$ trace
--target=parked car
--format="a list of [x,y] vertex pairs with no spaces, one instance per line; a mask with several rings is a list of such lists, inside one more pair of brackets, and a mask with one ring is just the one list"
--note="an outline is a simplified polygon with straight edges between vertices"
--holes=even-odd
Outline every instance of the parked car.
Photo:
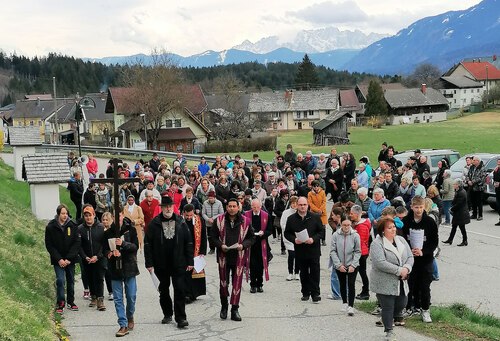
[[[449,149],[421,149],[421,155],[426,156],[430,169],[430,174],[433,175],[438,172],[438,168],[437,164],[441,159],[445,158],[450,161],[450,165],[452,165],[460,159],[460,155],[459,152]],[[398,160],[405,164],[410,157],[414,155],[414,150],[399,153],[393,156]]]
[[493,177],[492,173],[497,164],[497,160],[500,158],[500,154],[484,153],[477,153],[473,154],[468,154],[461,158],[449,168],[452,172],[451,177],[453,179],[460,178],[464,180],[462,176],[463,174],[463,169],[466,163],[465,159],[468,157],[476,156],[480,157],[486,170],[488,174],[485,180],[486,186],[483,197],[484,201],[488,203],[492,209],[496,209],[496,196],[494,187],[492,179]]

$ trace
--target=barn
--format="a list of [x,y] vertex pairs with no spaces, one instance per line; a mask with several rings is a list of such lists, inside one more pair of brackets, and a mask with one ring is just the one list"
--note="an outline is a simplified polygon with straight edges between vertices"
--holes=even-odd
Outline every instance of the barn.
[[350,143],[348,135],[348,119],[352,117],[350,113],[346,111],[340,111],[333,114],[329,115],[322,120],[316,123],[313,127],[313,132],[314,144],[323,146],[334,145],[341,145]]

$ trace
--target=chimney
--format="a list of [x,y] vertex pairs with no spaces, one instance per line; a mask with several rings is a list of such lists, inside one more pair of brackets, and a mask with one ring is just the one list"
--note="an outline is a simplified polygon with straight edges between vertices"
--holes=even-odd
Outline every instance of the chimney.
[[40,105],[40,99],[41,98],[37,97],[37,107],[41,106]]
[[421,86],[421,91],[425,96],[426,94],[427,87],[425,83],[424,82]]

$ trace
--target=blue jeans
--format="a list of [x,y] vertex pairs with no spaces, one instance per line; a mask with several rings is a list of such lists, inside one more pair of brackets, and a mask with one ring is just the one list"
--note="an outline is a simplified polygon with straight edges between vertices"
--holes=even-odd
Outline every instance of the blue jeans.
[[[113,295],[115,308],[118,319],[118,323],[120,327],[127,327],[128,323],[128,319],[133,318],[135,310],[136,296],[137,290],[136,277],[134,276],[132,277],[128,277],[122,280],[112,280]],[[125,294],[127,303],[126,306],[126,312],[125,309],[123,295],[123,285],[125,288]]]
[[450,219],[450,210],[452,202],[451,200],[443,200],[443,209],[445,218],[445,222],[446,224],[450,224],[451,220]]
[[335,269],[332,269],[331,276],[331,288],[333,296],[335,299],[339,299],[341,298],[340,291],[340,285],[338,277]]
[[[56,278],[56,289],[57,303],[63,302],[67,302],[69,304],[74,304],[74,280],[75,266],[73,263],[63,268],[58,265],[54,265],[54,267]],[[65,300],[65,291],[65,282],[67,286],[67,300]]]
[[433,261],[433,275],[432,273],[433,280],[439,280],[439,272],[437,262],[435,258]]

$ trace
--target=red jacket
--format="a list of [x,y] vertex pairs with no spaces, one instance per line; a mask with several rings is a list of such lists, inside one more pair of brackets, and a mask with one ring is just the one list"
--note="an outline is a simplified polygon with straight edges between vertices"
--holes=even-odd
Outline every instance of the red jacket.
[[172,190],[168,190],[166,195],[173,199],[174,205],[174,213],[180,215],[180,206],[183,198],[181,189],[176,192],[178,193],[174,193]]
[[90,159],[86,165],[88,172],[89,173],[93,174],[97,174],[98,172],[98,164],[96,160],[97,159]]
[[145,199],[139,204],[142,209],[144,216],[144,220],[145,224],[144,229],[144,233],[146,233],[148,228],[148,226],[152,219],[158,215],[161,211],[161,208],[157,199],[153,199],[150,205],[149,202],[148,204],[147,199]]
[[354,224],[353,228],[356,230],[360,237],[361,249],[361,254],[362,256],[370,254],[369,253],[369,241],[371,225],[370,221],[371,220],[362,218],[359,222]]

